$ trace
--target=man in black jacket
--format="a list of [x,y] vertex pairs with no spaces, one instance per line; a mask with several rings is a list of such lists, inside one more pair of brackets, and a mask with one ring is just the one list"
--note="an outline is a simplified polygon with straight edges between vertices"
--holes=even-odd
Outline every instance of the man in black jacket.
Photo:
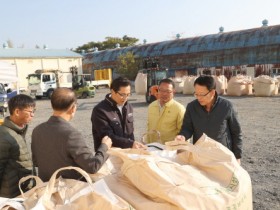
[[233,152],[236,158],[239,163],[242,155],[242,134],[240,124],[237,118],[237,114],[233,107],[231,102],[223,98],[218,96],[216,90],[215,92],[216,85],[213,77],[209,76],[200,76],[195,80],[194,85],[195,90],[194,95],[197,99],[189,103],[187,106],[183,122],[180,133],[175,140],[184,141],[192,136],[193,136],[193,144],[205,133],[209,137],[219,142],[225,146]]
[[[52,175],[57,169],[68,166],[74,166],[79,167],[89,173],[96,173],[102,166],[108,157],[107,150],[111,147],[112,143],[110,138],[105,135],[99,148],[97,149],[95,155],[93,152],[87,145],[81,134],[77,129],[70,125],[69,121],[74,117],[77,107],[77,100],[74,92],[67,88],[58,88],[53,93],[51,97],[51,102],[53,110],[53,114],[48,121],[39,125],[33,130],[31,146],[34,165],[38,167],[38,173],[40,178],[44,181],[48,181]],[[75,179],[80,179],[81,175],[75,171],[71,170],[62,172],[61,174],[64,178]]]
[[145,146],[139,142],[135,141],[134,135],[133,114],[133,109],[131,105],[127,102],[128,98],[131,94],[131,87],[130,82],[127,78],[119,77],[112,81],[110,89],[111,93],[106,95],[105,99],[95,106],[92,112],[91,120],[92,122],[92,130],[94,141],[94,146],[96,151],[100,145],[101,139],[105,136],[109,136],[112,140],[112,147],[129,148],[145,148]]

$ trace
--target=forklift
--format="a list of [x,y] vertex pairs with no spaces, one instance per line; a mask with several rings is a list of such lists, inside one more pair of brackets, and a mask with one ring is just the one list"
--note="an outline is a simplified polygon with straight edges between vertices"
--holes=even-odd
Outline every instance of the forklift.
[[150,58],[151,57],[144,59],[144,69],[140,71],[142,71],[142,73],[146,73],[147,75],[147,91],[145,95],[147,104],[148,103],[150,103],[158,99],[158,88],[159,82],[163,79],[167,78],[167,73],[168,69],[164,68],[161,68],[159,64],[159,59],[158,57]]

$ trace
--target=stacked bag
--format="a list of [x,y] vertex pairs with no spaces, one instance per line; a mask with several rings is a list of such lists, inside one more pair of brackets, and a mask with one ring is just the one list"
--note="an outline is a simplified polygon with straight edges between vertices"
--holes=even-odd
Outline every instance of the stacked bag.
[[226,94],[226,91],[228,87],[227,80],[227,79],[224,75],[220,75],[218,76],[213,76],[216,83],[216,93],[217,91],[218,95],[222,95]]
[[[111,155],[109,160],[110,164],[105,165],[106,170],[102,169],[99,173],[103,173],[105,182],[114,193],[128,202],[136,209],[143,210],[149,209],[172,210],[188,209],[191,210],[207,210],[232,209],[241,210],[245,209],[249,210],[253,209],[252,204],[252,187],[249,174],[239,165],[233,153],[217,141],[211,139],[204,134],[194,145],[184,142],[167,142],[166,150],[153,152],[130,149],[119,149],[110,151]],[[95,179],[99,174],[94,174]],[[99,179],[103,177],[99,175]]]
[[277,76],[274,78],[278,80],[278,90],[280,90],[280,75],[278,76]]
[[183,93],[184,87],[184,83],[186,79],[185,75],[184,77],[176,77],[171,80],[175,83],[175,92],[178,93]]
[[252,95],[252,88],[253,82],[250,77],[242,75],[232,76],[228,83],[227,91],[227,95],[234,96],[251,95]]
[[278,94],[279,86],[279,82],[276,78],[272,78],[266,75],[262,75],[253,79],[254,92],[255,96],[271,96],[276,95]]
[[[22,192],[21,202],[13,201],[20,206],[12,208],[21,210],[28,209],[41,210],[46,209],[51,210],[106,209],[126,210],[131,209],[144,210],[149,209],[172,210],[181,210],[185,209],[192,210],[222,210],[226,209],[245,210],[252,210],[252,187],[249,174],[239,165],[233,153],[227,148],[218,142],[204,135],[193,145],[187,142],[166,142],[165,150],[159,151],[153,151],[130,149],[120,149],[114,148],[109,151],[111,155],[101,169],[95,174],[89,175],[79,168],[73,167],[68,167],[57,170],[53,175],[49,182],[44,183],[37,177],[28,176],[20,181],[23,182],[30,178],[35,178],[37,186],[25,193]],[[63,170],[75,170],[82,174],[87,182],[69,179],[56,178],[57,174]],[[8,209],[13,206],[11,202],[1,206],[1,209]],[[92,183],[91,179],[96,182]]]
[[197,76],[188,76],[185,78],[183,90],[183,94],[185,94],[192,95],[194,92],[194,82],[197,78]]
[[[81,209],[86,210],[98,209],[119,210],[130,210],[134,209],[133,207],[121,198],[113,193],[108,187],[104,180],[100,180],[97,182],[93,183],[89,175],[81,169],[77,167],[66,167],[57,170],[52,176],[48,182],[43,183],[38,176],[28,176],[21,179],[19,185],[23,182],[31,178],[36,179],[36,186],[29,191],[25,193],[21,191],[21,198],[9,199],[0,201],[0,210],[5,210],[77,210]],[[58,173],[64,170],[75,170],[81,174],[81,176],[85,178],[86,182],[72,179],[64,179],[60,177],[56,179]]]
[[139,72],[136,77],[135,82],[135,90],[136,94],[138,94],[142,95],[146,94],[147,90],[147,74]]

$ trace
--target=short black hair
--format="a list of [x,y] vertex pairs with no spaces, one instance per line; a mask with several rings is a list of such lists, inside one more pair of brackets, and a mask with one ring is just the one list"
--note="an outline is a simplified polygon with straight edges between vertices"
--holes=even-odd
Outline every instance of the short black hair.
[[110,89],[116,91],[114,92],[118,92],[122,86],[123,87],[131,86],[131,83],[129,79],[125,77],[119,77],[115,79],[114,79],[111,84]]
[[174,81],[168,78],[164,78],[166,79],[162,79],[159,83],[159,86],[163,83],[171,84],[174,90],[175,86],[175,85]]
[[216,83],[213,77],[208,75],[203,75],[199,76],[196,80],[195,79],[194,86],[197,84],[201,86],[205,86],[209,91],[215,89],[216,89]]
[[33,107],[33,109],[36,105],[36,104],[33,98],[27,95],[23,94],[19,94],[9,99],[8,104],[8,106],[10,114],[11,116],[14,113],[15,109],[19,109],[22,110],[29,107]]
[[51,97],[51,103],[53,110],[64,111],[68,110],[72,104],[76,103],[77,101],[76,95],[75,94],[71,89],[67,88],[59,88],[55,89]]

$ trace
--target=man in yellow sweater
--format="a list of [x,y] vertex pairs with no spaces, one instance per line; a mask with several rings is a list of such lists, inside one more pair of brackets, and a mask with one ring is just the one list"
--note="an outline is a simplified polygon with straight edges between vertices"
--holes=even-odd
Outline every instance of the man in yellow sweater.
[[[147,143],[158,142],[163,144],[167,141],[172,141],[176,136],[179,132],[181,128],[184,116],[185,111],[185,107],[181,104],[173,99],[175,92],[175,86],[174,82],[170,79],[162,79],[159,84],[158,95],[158,99],[149,105],[148,110],[148,131],[149,135],[147,135]],[[150,135],[155,131],[159,131],[160,137],[156,135]]]

